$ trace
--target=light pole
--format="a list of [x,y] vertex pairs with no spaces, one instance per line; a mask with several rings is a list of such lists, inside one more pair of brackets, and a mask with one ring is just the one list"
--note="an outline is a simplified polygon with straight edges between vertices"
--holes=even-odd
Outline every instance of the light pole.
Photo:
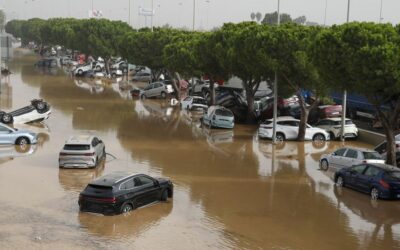
[[[342,107],[342,111],[341,128],[341,141],[344,142],[345,140],[345,120],[346,116],[347,102],[347,90],[344,90],[343,96]],[[346,23],[350,22],[349,21],[350,13],[350,0],[348,0],[347,16]]]
[[326,26],[326,22],[327,12],[328,0],[325,1],[325,6],[324,21],[324,26]]
[[382,17],[383,4],[383,0],[381,0],[380,9],[380,15],[379,22],[380,24],[383,18]]
[[[277,105],[278,99],[278,76],[277,71],[275,71],[275,75],[274,88],[274,94],[273,113],[273,133],[272,137],[273,141],[273,144],[276,144],[276,135],[277,117],[277,109],[278,103]],[[280,23],[280,0],[278,0],[277,17],[277,24],[279,27]]]
[[193,0],[193,20],[192,25],[193,25],[192,29],[194,32],[195,28],[195,20],[196,10],[195,12],[196,4],[196,0]]
[[131,0],[128,0],[128,23],[130,27],[131,25]]
[[153,22],[153,18],[155,13],[154,10],[154,0],[151,0],[151,12],[152,10],[151,17],[151,31],[153,32],[154,31]]

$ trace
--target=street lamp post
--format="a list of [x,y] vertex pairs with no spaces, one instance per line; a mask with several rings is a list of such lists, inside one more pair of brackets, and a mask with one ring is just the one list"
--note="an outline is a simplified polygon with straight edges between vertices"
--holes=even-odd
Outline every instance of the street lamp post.
[[152,33],[154,31],[153,20],[155,12],[154,11],[154,0],[152,0],[151,3],[151,12],[152,10],[151,17],[151,29]]
[[[346,116],[347,102],[347,90],[344,90],[343,96],[342,107],[342,111],[341,128],[341,141],[344,142],[345,140],[345,120]],[[350,22],[349,21],[350,15],[350,0],[348,0],[347,15],[346,23]]]
[[196,5],[196,0],[193,0],[193,19],[192,26],[193,24],[192,28],[193,32],[195,29],[195,21],[196,9],[195,11]]
[[128,0],[128,23],[130,27],[131,25],[131,0]]
[[329,0],[326,0],[325,2],[325,6],[324,21],[324,26],[326,26],[327,11],[328,1]]
[[380,15],[379,22],[380,24],[383,18],[382,17],[383,4],[383,0],[381,0],[380,9]]
[[[277,71],[275,71],[275,75],[274,88],[273,86],[274,91],[274,95],[273,112],[273,133],[272,137],[273,141],[273,144],[276,144],[277,140],[276,139],[276,135],[277,117],[277,109],[278,103],[277,105],[278,99],[278,76]],[[277,24],[279,27],[280,23],[280,0],[278,0],[277,19]]]

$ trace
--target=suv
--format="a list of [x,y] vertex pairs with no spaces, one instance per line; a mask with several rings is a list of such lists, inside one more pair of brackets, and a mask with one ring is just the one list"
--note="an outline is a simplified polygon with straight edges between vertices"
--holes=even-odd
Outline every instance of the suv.
[[59,168],[92,168],[96,167],[99,161],[106,156],[104,143],[101,140],[94,136],[86,135],[82,135],[78,136],[73,136],[68,139],[65,144],[59,155]]
[[360,164],[379,163],[383,164],[385,163],[384,159],[380,156],[378,152],[371,150],[365,149],[345,148],[341,148],[330,154],[325,154],[321,156],[320,163],[320,168],[323,170],[328,170],[329,167],[342,168]]
[[[387,141],[385,141],[383,142],[377,146],[376,146],[374,150],[378,152],[385,160],[386,158],[387,151],[386,153],[387,145]],[[399,134],[395,136],[396,152],[396,160],[397,166],[400,166],[400,134]]]
[[126,213],[138,207],[161,200],[162,201],[167,201],[167,199],[173,197],[173,184],[169,179],[159,178],[154,178],[144,174],[131,174],[124,172],[113,172],[92,181],[87,186],[80,194],[78,203],[81,211],[100,213],[107,215]]
[[[340,117],[335,117],[337,118],[330,118],[324,119],[319,121],[315,126],[323,129],[327,131],[330,135],[331,139],[340,138],[341,132],[341,126],[342,122]],[[347,138],[357,138],[358,136],[358,130],[355,124],[350,119],[346,118],[345,123],[345,130],[344,130],[346,139]]]
[[170,94],[174,92],[174,91],[171,85],[167,85],[161,82],[153,82],[155,83],[150,83],[149,85],[145,87],[143,93],[141,94],[141,98],[144,99],[151,97],[160,97],[164,99],[167,97],[167,94]]

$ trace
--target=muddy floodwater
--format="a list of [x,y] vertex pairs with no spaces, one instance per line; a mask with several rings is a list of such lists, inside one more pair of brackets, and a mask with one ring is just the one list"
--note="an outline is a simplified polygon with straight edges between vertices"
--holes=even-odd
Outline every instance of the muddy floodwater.
[[[44,123],[22,126],[39,133],[39,143],[26,149],[4,146],[0,148],[0,249],[368,249],[400,249],[400,201],[371,201],[369,196],[346,189],[336,189],[332,182],[333,171],[324,172],[317,169],[320,155],[342,146],[342,142],[329,142],[321,144],[289,142],[273,147],[269,141],[258,140],[255,126],[237,125],[234,130],[211,130],[200,127],[198,114],[171,107],[166,100],[133,100],[128,93],[133,84],[124,81],[110,82],[70,78],[62,69],[47,70],[37,69],[33,66],[37,56],[19,53],[9,64],[12,75],[2,79],[0,100],[1,110],[9,111],[27,105],[30,99],[43,98],[52,105],[52,115]],[[105,216],[79,212],[78,203],[79,192],[94,178],[118,170],[144,173],[154,176],[165,176],[171,178],[175,185],[174,198],[166,203],[159,203],[136,210],[127,215]],[[95,170],[62,170],[58,168],[58,154],[69,135],[93,133],[104,141],[109,155]],[[353,141],[345,144],[357,147],[372,148],[373,145]]]

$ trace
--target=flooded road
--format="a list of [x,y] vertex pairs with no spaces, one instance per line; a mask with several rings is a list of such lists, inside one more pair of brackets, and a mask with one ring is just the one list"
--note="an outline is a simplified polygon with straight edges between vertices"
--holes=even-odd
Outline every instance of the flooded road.
[[[320,155],[342,146],[341,142],[329,142],[322,144],[287,142],[274,148],[269,141],[259,141],[256,135],[256,127],[239,125],[233,131],[201,129],[198,121],[199,115],[170,107],[168,103],[161,100],[132,100],[129,95],[129,85],[123,81],[119,83],[79,80],[68,77],[62,70],[44,71],[32,67],[37,57],[30,55],[19,55],[9,65],[12,75],[2,79],[0,103],[2,110],[10,110],[27,105],[30,99],[43,98],[52,105],[52,115],[41,125],[26,125],[30,129],[40,133],[40,142],[21,153],[18,148],[6,146],[0,149],[0,249],[34,248],[39,249],[158,249],[162,248],[171,249],[400,249],[400,202],[386,201],[371,202],[369,196],[346,189],[336,189],[331,180],[333,173],[320,171],[317,166]],[[174,199],[166,203],[160,203],[136,210],[129,214],[110,217],[78,212],[78,194],[93,178],[118,170],[145,173],[154,176],[166,176],[171,178],[175,185]],[[94,170],[59,170],[58,165],[58,154],[68,136],[83,133],[94,133],[105,142],[107,152],[113,155]],[[373,146],[357,142],[350,142],[345,145],[370,148]]]

